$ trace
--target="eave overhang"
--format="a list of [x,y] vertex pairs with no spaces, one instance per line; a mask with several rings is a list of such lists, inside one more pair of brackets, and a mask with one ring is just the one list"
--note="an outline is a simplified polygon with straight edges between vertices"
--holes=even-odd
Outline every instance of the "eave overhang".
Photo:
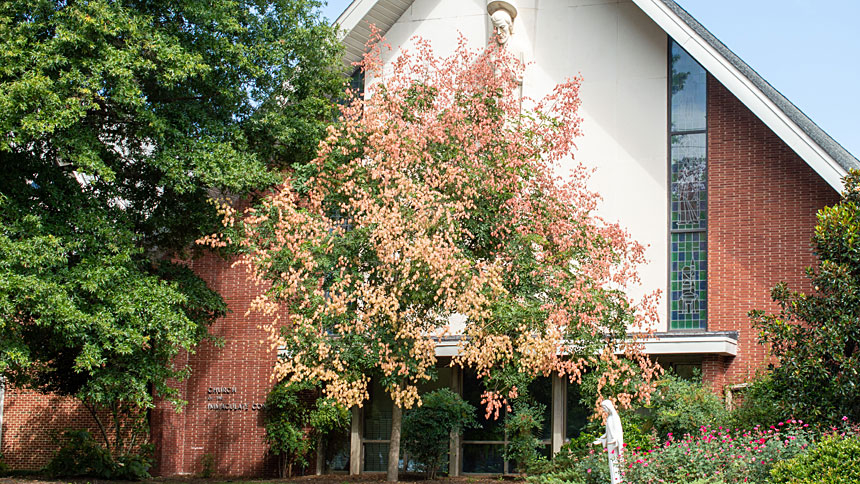
[[[734,331],[698,331],[696,332],[670,332],[656,333],[638,340],[643,346],[644,353],[651,356],[670,355],[693,355],[736,356],[738,345],[738,333]],[[458,355],[459,336],[449,336],[440,339],[436,345],[436,357],[452,357]]]
[[732,93],[833,188],[840,193],[843,189],[842,179],[849,169],[860,169],[860,162],[737,56],[673,0],[631,0],[638,6],[671,37]]

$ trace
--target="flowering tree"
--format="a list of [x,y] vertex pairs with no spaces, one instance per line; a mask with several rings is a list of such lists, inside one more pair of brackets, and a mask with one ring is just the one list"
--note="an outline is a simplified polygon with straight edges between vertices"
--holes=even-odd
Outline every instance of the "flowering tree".
[[275,340],[288,350],[275,369],[277,377],[325,382],[327,393],[349,407],[366,401],[369,376],[379,379],[394,401],[388,480],[396,480],[401,411],[421,403],[416,384],[434,377],[436,339],[447,332],[452,316],[464,316],[467,322],[455,364],[473,367],[485,381],[487,412],[497,415],[535,375],[557,373],[578,381],[587,370],[598,372],[597,393],[609,392],[623,405],[651,393],[650,378],[656,369],[627,337],[628,328],[654,318],[653,296],[644,300],[639,311],[621,290],[636,279],[635,265],[643,260],[643,247],[631,241],[623,230],[592,215],[599,196],[586,190],[587,171],[579,165],[564,179],[554,167],[571,155],[581,122],[577,115],[579,79],[568,79],[540,102],[518,97],[519,62],[494,47],[480,53],[466,48],[464,39],[452,57],[436,58],[427,42],[417,40],[415,52],[401,52],[383,76],[378,38],[361,65],[370,81],[365,98],[355,97],[321,145],[306,183],[288,180],[261,205],[239,216],[226,206],[223,234],[204,239],[213,246],[237,244],[251,276],[265,286],[254,307],[272,315],[285,306],[291,319]]

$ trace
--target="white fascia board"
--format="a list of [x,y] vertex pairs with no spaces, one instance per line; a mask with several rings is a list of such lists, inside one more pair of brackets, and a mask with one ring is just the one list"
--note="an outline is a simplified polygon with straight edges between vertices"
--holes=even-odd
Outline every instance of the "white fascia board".
[[350,31],[362,20],[376,3],[379,0],[354,0],[341,14],[334,23],[336,25],[348,33]]
[[640,340],[644,348],[644,353],[649,355],[686,354],[702,355],[706,354],[728,356],[737,356],[737,340],[726,336],[691,335],[687,337],[683,336],[674,336],[670,338],[651,338]]
[[663,3],[658,0],[634,0],[632,1],[718,80],[793,150],[836,191],[842,193],[843,187],[842,178],[848,173],[742,73]]
[[[737,356],[737,340],[721,334],[717,335],[696,334],[687,336],[681,335],[673,335],[669,337],[661,338],[657,336],[649,338],[644,338],[637,341],[643,345],[644,353],[648,355],[665,355],[669,354],[678,355],[688,354],[695,355],[712,355]],[[455,339],[447,339],[436,343],[435,353],[437,357],[452,357],[458,355],[459,341]]]

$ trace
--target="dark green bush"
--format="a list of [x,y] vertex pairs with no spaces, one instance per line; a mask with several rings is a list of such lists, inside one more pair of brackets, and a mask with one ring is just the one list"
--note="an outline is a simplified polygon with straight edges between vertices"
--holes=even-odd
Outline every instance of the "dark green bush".
[[738,402],[728,415],[728,419],[725,426],[729,428],[751,429],[757,426],[768,427],[786,419],[788,412],[781,403],[780,390],[773,380],[770,373],[764,373],[759,375],[743,390],[735,392],[735,400]]
[[[572,452],[563,446],[553,463],[554,471],[543,474],[528,477],[527,482],[534,484],[603,484],[611,482],[609,470],[608,456],[603,448],[599,446],[593,446],[588,450],[581,452],[577,450]],[[584,440],[586,434],[582,433],[577,440]],[[563,456],[563,464],[558,460],[559,456]],[[578,449],[580,445],[574,445]]]
[[401,442],[405,451],[413,457],[429,478],[434,478],[439,468],[444,462],[449,449],[450,436],[452,432],[461,433],[463,429],[477,425],[475,418],[475,408],[449,389],[440,389],[422,396],[422,405],[408,411],[403,418]]
[[148,472],[152,462],[144,453],[120,455],[115,460],[106,448],[97,442],[87,430],[72,430],[64,432],[62,445],[44,470],[53,477],[76,477],[83,476],[107,479],[138,480],[151,477]]
[[513,412],[507,414],[505,420],[505,427],[508,438],[508,443],[505,449],[505,459],[515,462],[519,472],[534,472],[536,467],[542,467],[547,460],[537,452],[542,443],[534,434],[543,427],[545,405],[530,403],[527,399],[523,398],[513,402]]
[[728,415],[722,401],[707,385],[702,383],[700,374],[694,375],[694,380],[686,380],[672,374],[668,373],[657,383],[657,391],[651,396],[651,401],[646,407],[649,412],[648,420],[660,440],[665,440],[670,433],[677,437],[681,437],[686,434],[697,435],[702,426],[716,427],[726,422]]
[[857,435],[843,437],[838,435],[832,435],[825,438],[807,452],[790,459],[777,463],[770,472],[770,481],[775,484],[835,484],[860,483],[860,439]]
[[265,420],[266,438],[271,451],[279,460],[279,472],[281,477],[291,477],[295,467],[308,465],[307,456],[313,446],[311,440],[304,430],[308,423],[311,407],[302,401],[302,393],[314,392],[315,387],[307,383],[292,384],[285,380],[277,383],[267,396]]
[[9,469],[6,463],[5,463],[3,454],[0,451],[0,475],[5,475],[5,474]]
[[284,380],[275,385],[267,397],[265,418],[266,440],[270,447],[270,451],[279,458],[279,472],[282,477],[291,477],[298,467],[308,466],[308,455],[315,445],[322,445],[323,438],[333,432],[347,428],[350,421],[349,411],[331,399],[319,396],[319,387],[309,382],[294,383]]

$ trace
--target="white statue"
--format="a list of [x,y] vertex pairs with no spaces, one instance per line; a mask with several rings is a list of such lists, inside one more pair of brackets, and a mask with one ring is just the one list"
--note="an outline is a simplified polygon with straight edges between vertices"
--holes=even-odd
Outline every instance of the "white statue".
[[517,9],[513,4],[505,1],[494,0],[487,3],[487,8],[493,28],[493,32],[495,40],[502,48],[506,47],[513,33],[514,21],[517,15]]
[[617,484],[622,482],[620,470],[620,462],[622,457],[623,445],[623,432],[620,418],[613,404],[610,400],[604,400],[600,405],[607,414],[606,423],[606,432],[602,437],[594,442],[594,444],[601,444],[607,450],[611,481],[613,484]]
[[[503,0],[490,0],[487,4],[487,11],[490,16],[490,20],[492,25],[492,35],[491,40],[495,40],[499,47],[525,66],[524,53],[520,48],[512,38],[514,31],[514,22],[518,12],[516,7],[512,2]],[[523,82],[522,73],[518,72],[514,80],[517,82],[516,93],[517,99],[522,100]],[[499,69],[495,69],[497,75],[499,75]]]

